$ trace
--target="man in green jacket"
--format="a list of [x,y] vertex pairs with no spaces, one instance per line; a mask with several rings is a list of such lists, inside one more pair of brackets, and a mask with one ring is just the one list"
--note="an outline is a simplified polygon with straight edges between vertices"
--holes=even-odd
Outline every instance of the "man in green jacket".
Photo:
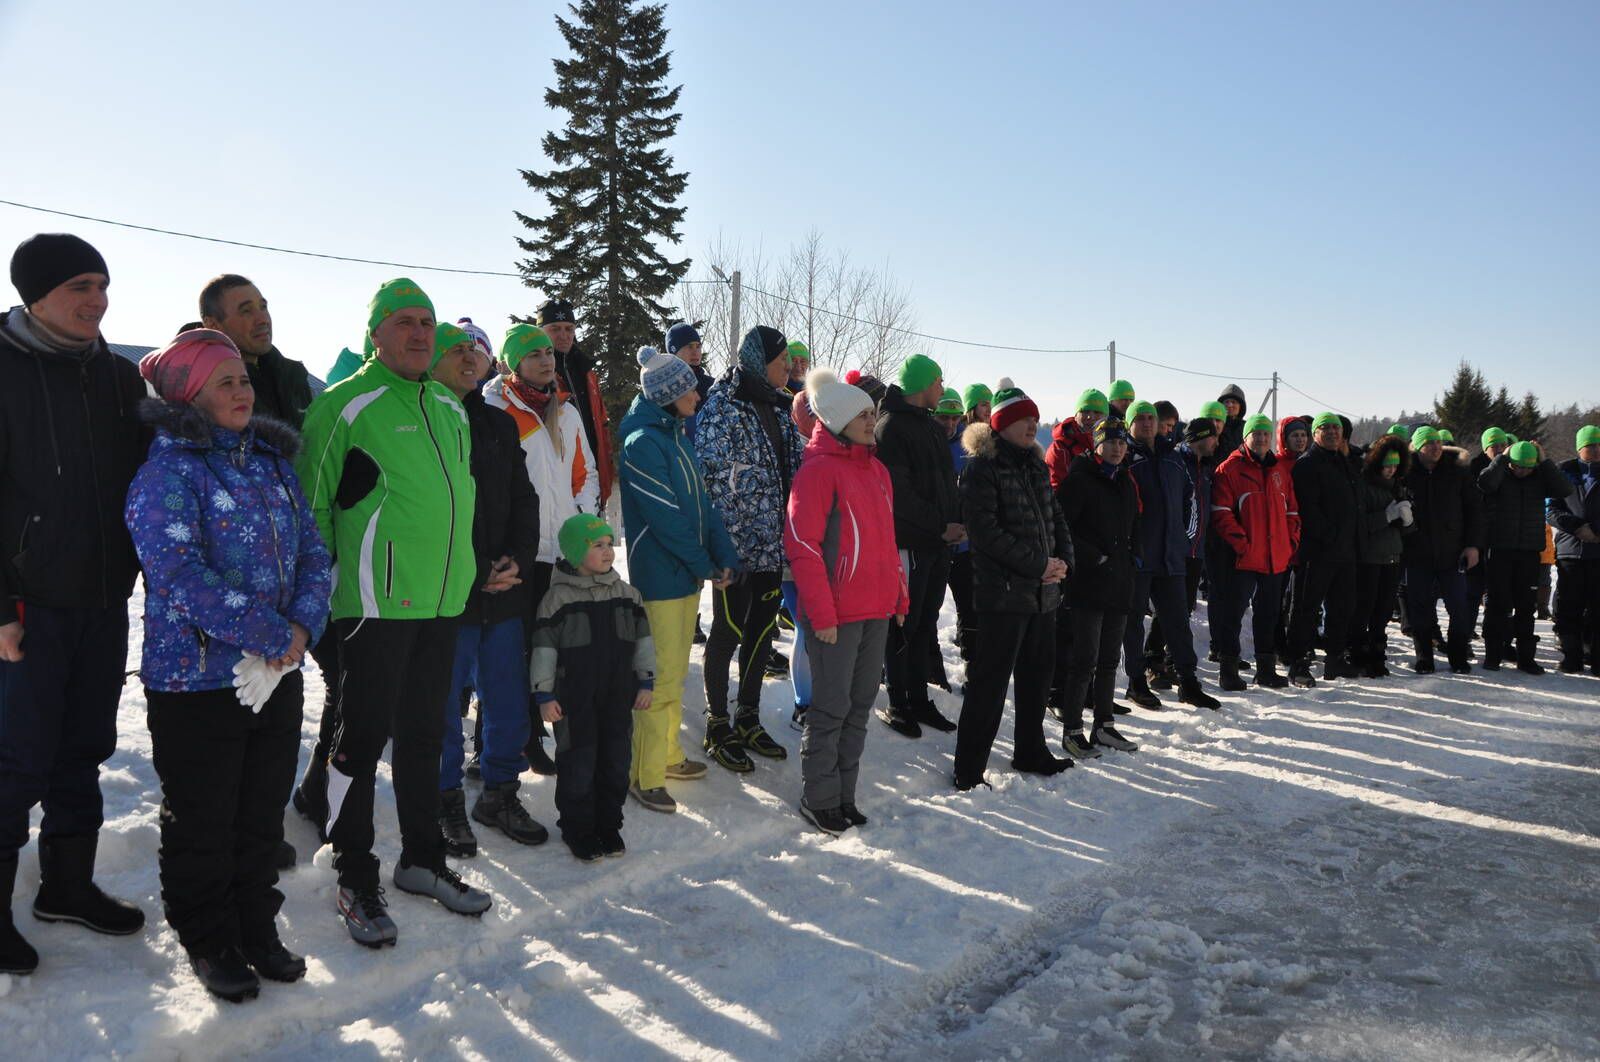
[[333,846],[339,881],[337,906],[356,942],[375,947],[394,943],[398,933],[381,896],[378,859],[372,854],[375,769],[386,742],[393,739],[393,781],[403,847],[393,877],[397,889],[437,899],[453,912],[479,915],[493,903],[488,894],[466,885],[447,865],[437,818],[443,719],[438,707],[447,699],[459,618],[475,579],[476,563],[471,536],[476,492],[470,470],[470,435],[464,410],[453,394],[428,376],[435,361],[435,314],[430,300],[414,282],[400,277],[382,286],[370,304],[368,332],[376,353],[356,373],[316,398],[307,413],[298,472],[335,565],[331,620],[338,641],[338,723],[321,780],[325,778],[326,834]]

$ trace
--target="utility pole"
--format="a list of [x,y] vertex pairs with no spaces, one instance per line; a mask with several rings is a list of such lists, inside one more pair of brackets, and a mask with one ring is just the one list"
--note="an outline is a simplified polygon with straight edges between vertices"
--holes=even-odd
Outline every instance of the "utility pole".
[[1279,422],[1278,407],[1278,397],[1279,379],[1277,371],[1274,371],[1272,375],[1272,386],[1271,393],[1272,409],[1272,418],[1275,425]]
[[742,336],[741,329],[741,271],[735,270],[730,277],[731,297],[729,364],[736,365],[738,361],[739,349]]
[[1109,363],[1109,374],[1108,383],[1114,383],[1116,379],[1116,344],[1114,340],[1108,343]]

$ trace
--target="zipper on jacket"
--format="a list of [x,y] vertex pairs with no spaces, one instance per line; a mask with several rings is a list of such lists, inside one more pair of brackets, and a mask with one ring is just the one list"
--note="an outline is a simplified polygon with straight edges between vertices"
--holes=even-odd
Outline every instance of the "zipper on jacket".
[[203,676],[206,669],[206,663],[209,638],[204,631],[197,628],[196,632],[199,645],[199,672]]
[[394,556],[393,541],[389,540],[386,544],[385,598],[392,598],[392,589],[394,565]]
[[[444,456],[425,405],[426,387],[425,383],[420,385],[418,391],[419,409],[423,422],[436,453],[445,483],[449,500],[450,517],[448,527],[448,537],[438,605],[435,612],[436,617],[444,604],[448,586],[448,581],[453,550],[454,530],[456,519],[454,488]],[[392,575],[392,541],[390,547]]]

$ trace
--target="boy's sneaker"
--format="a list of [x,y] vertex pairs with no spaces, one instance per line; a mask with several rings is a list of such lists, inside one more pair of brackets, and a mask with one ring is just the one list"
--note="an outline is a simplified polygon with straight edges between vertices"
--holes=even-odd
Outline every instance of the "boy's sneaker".
[[670,780],[680,781],[697,780],[705,777],[708,772],[708,767],[704,762],[692,759],[686,758],[675,764],[668,764],[665,769],[665,777]]
[[1102,754],[1099,748],[1086,739],[1081,731],[1066,734],[1063,740],[1064,751],[1072,758],[1078,760],[1099,759]]
[[642,789],[635,784],[630,786],[629,791],[635,800],[650,810],[665,813],[674,813],[677,809],[677,804],[664,787]]
[[958,724],[945,717],[930,701],[913,707],[910,712],[920,726],[927,727],[937,731],[946,733],[955,732],[958,728]]
[[841,804],[840,812],[853,828],[868,825],[869,819],[852,803]]
[[1110,725],[1097,728],[1094,732],[1092,740],[1093,744],[1118,750],[1128,752],[1136,751],[1139,745],[1123,737]]
[[603,855],[607,857],[620,857],[626,854],[626,847],[619,829],[599,830],[596,835],[596,839],[600,846]]
[[821,831],[833,836],[840,836],[852,825],[839,809],[810,809],[802,799],[798,805],[800,815]]
[[447,855],[456,858],[469,858],[475,856],[478,850],[476,838],[469,823],[464,794],[460,788],[440,792],[439,824]]
[[342,886],[336,891],[336,905],[350,935],[356,943],[372,948],[395,944],[398,936],[397,927],[387,911],[383,888],[375,886],[350,888]]
[[760,722],[758,708],[741,707],[736,716],[733,727],[733,733],[746,750],[770,759],[783,760],[787,758],[787,750],[773,739]]
[[897,733],[908,738],[917,739],[922,736],[921,726],[907,711],[889,706],[877,708],[876,713],[881,721]]
[[805,719],[809,706],[807,705],[796,704],[793,709],[793,713],[790,720],[790,728],[798,732],[803,732]]
[[563,840],[575,858],[582,862],[589,863],[596,862],[603,858],[604,852],[600,843],[594,835],[585,835],[569,836],[563,835]]
[[468,885],[441,860],[437,867],[410,866],[402,864],[396,866],[393,876],[394,884],[401,890],[412,894],[435,899],[451,912],[479,917],[493,905],[493,899],[488,893]]
[[716,763],[735,773],[747,773],[753,770],[753,765],[734,733],[729,719],[725,716],[708,716],[703,747]]
[[518,781],[484,787],[473,807],[472,818],[481,823],[494,827],[518,843],[529,845],[544,844],[548,839],[548,830],[531,817],[517,797]]

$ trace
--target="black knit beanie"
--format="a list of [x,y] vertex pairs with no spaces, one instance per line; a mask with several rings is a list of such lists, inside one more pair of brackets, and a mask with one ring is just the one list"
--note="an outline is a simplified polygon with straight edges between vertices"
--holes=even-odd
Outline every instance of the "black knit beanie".
[[92,245],[77,236],[63,233],[42,233],[29,238],[18,245],[11,259],[9,275],[25,306],[31,306],[66,281],[85,273],[110,274],[104,259]]

